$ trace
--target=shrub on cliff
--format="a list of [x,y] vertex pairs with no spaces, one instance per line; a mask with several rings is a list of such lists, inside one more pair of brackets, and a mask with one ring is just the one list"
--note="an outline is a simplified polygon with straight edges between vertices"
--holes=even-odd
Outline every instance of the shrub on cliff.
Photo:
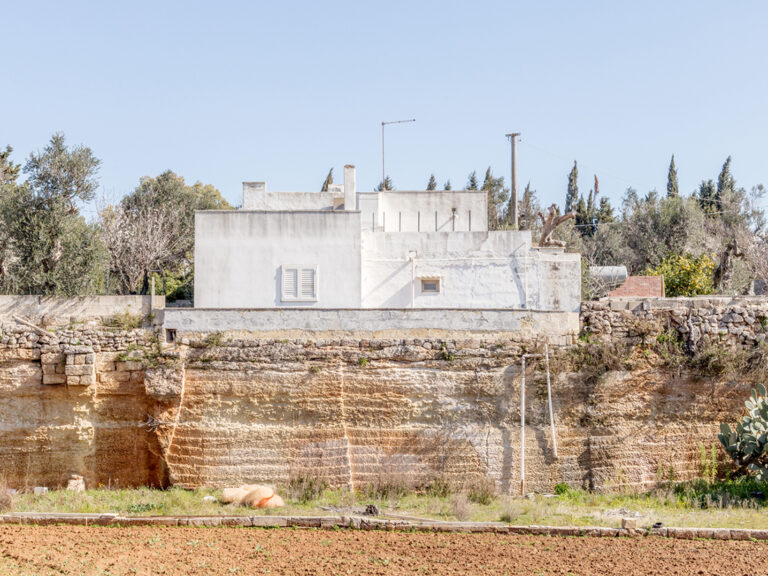
[[768,418],[768,398],[765,386],[760,383],[745,403],[748,413],[736,425],[733,431],[728,423],[721,423],[721,432],[718,437],[726,452],[734,461],[739,471],[744,474],[754,474],[759,482],[768,481]]
[[707,295],[714,293],[713,276],[715,266],[713,261],[706,253],[698,257],[694,257],[689,254],[669,254],[658,266],[646,269],[646,274],[654,276],[664,275],[666,297]]

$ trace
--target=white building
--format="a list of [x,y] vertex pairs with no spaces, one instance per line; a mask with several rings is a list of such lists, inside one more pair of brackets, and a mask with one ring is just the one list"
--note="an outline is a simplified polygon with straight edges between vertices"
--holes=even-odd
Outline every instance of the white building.
[[557,249],[532,247],[530,231],[488,231],[487,196],[483,191],[403,191],[357,192],[354,166],[345,166],[344,184],[334,186],[327,192],[270,192],[263,182],[243,183],[243,208],[235,211],[197,211],[195,225],[195,307],[252,309],[293,307],[336,308],[438,308],[517,309],[577,311],[580,303],[580,256]]

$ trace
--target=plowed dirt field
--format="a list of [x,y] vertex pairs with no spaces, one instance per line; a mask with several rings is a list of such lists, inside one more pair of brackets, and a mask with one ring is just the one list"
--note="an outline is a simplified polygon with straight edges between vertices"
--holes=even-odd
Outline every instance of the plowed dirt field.
[[162,527],[0,526],[0,575],[171,575],[308,575],[312,574],[397,575],[425,574],[590,575],[646,574],[663,575],[768,575],[768,542],[696,540],[675,540],[656,537],[626,538],[553,537],[483,534],[444,534],[284,529]]

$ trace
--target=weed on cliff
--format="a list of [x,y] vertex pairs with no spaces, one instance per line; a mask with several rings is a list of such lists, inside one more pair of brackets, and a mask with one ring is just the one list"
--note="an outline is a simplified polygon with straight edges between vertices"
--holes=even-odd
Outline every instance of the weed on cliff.
[[745,377],[756,380],[764,380],[768,375],[768,346],[763,342],[751,349],[746,349],[739,347],[716,345],[709,345],[702,348],[689,358],[688,365],[694,372],[701,376],[715,376],[733,378]]
[[136,314],[132,314],[126,310],[125,312],[113,315],[104,319],[102,323],[105,327],[127,330],[136,329],[141,327],[144,321],[144,317]]
[[212,332],[206,336],[203,342],[206,347],[218,347],[222,345],[223,339],[221,332]]
[[441,356],[442,360],[448,362],[452,362],[455,360],[455,356],[453,353],[449,352],[445,344],[446,343],[441,343]]
[[576,345],[565,350],[563,354],[558,354],[550,359],[551,372],[585,372],[590,377],[598,377],[610,371],[619,371],[631,369],[631,357],[633,347],[622,343],[605,343],[587,338],[579,341]]

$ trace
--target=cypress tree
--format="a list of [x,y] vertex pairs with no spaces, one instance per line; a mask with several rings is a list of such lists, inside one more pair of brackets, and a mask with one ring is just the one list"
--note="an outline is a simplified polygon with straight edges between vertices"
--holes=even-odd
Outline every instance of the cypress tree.
[[450,178],[449,180],[447,180],[443,187],[444,190],[452,190],[452,186],[450,182]]
[[388,176],[386,176],[383,182],[380,182],[375,191],[379,191],[394,190],[393,184],[391,178]]
[[730,171],[731,156],[728,156],[724,164],[718,177],[716,196],[716,203],[717,209],[719,212],[722,208],[723,201],[727,201],[735,191],[735,180]]
[[579,199],[578,182],[577,184],[578,174],[577,162],[574,160],[574,165],[568,177],[568,185],[565,206],[565,212],[569,213],[575,210]]
[[697,195],[697,199],[703,211],[709,215],[713,215],[717,210],[717,204],[718,200],[717,195],[717,188],[713,181],[711,180],[701,182]]
[[615,217],[613,211],[613,209],[608,198],[604,197],[600,200],[597,216],[598,223],[605,223],[614,221]]
[[536,218],[540,208],[535,190],[532,190],[530,186],[530,181],[526,186],[520,202],[519,203],[519,230],[533,230],[536,224]]
[[426,190],[436,190],[437,186],[436,180],[434,174],[431,174],[428,182]]
[[503,185],[504,181],[504,177],[493,178],[490,165],[486,171],[482,189],[487,193],[488,201],[488,206],[489,228],[493,230],[500,228],[503,223],[503,207],[507,200],[509,191]]
[[477,190],[478,188],[478,183],[476,173],[476,171],[474,171],[469,175],[467,184],[465,188],[467,190]]
[[329,190],[329,186],[334,183],[333,182],[333,168],[331,168],[327,176],[322,185],[321,192],[326,192]]
[[579,228],[579,232],[583,235],[587,235],[589,220],[589,216],[587,210],[587,205],[583,197],[584,196],[579,196],[577,203],[576,201],[575,210],[576,214],[575,219],[576,226]]
[[674,157],[673,153],[670,163],[668,172],[667,193],[667,197],[675,197],[679,196],[679,191],[677,173]]

